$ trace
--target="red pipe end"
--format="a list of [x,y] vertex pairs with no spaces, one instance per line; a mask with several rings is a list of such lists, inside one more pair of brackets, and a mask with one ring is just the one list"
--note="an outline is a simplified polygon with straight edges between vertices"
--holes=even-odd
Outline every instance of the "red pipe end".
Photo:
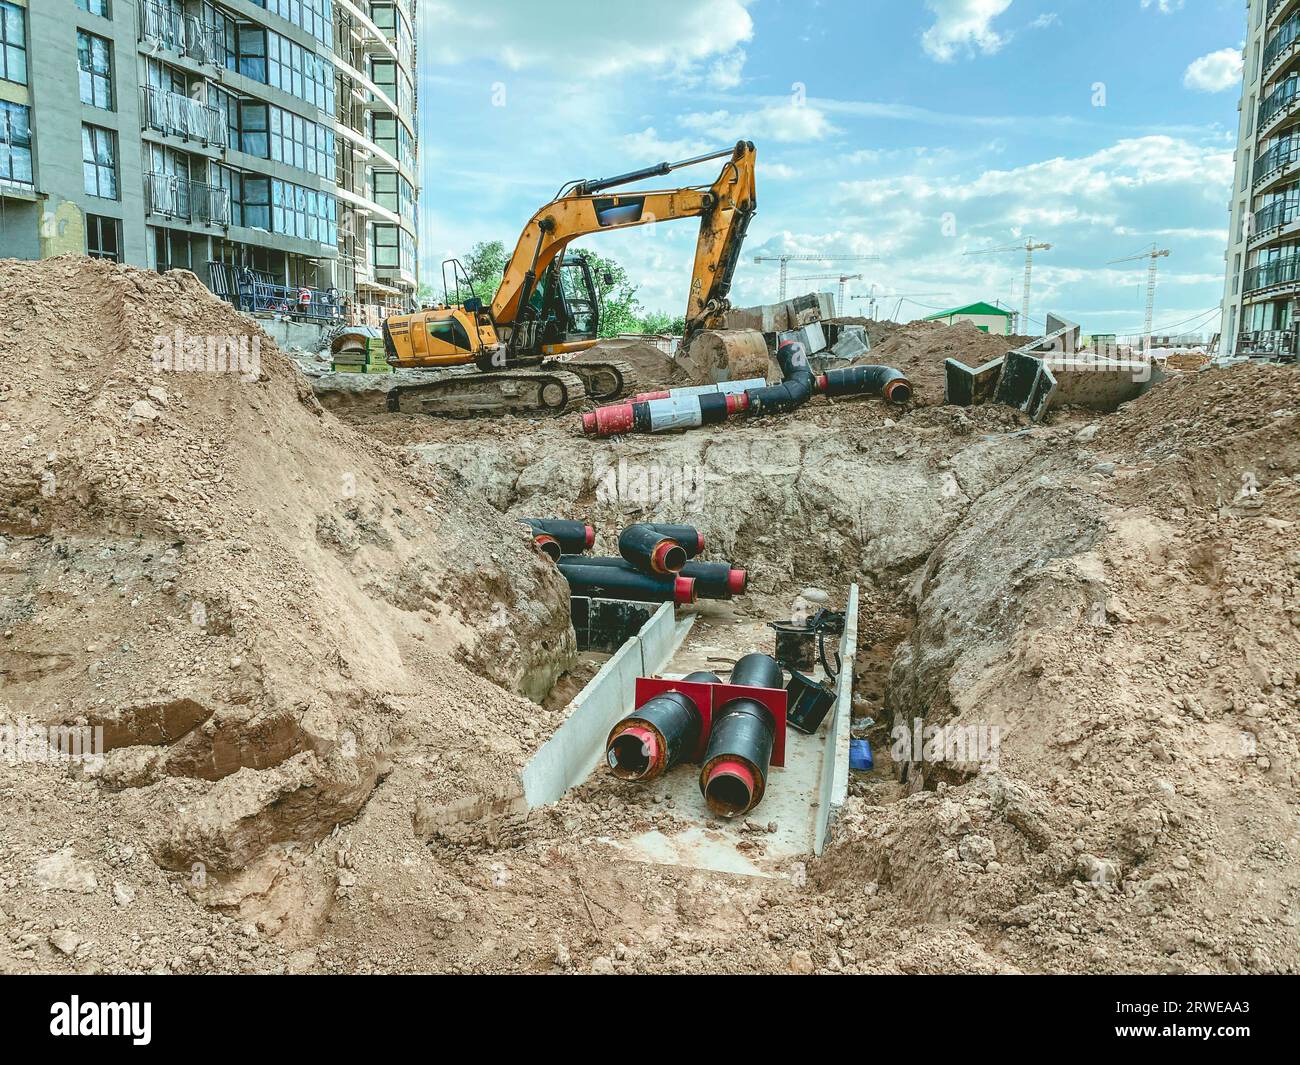
[[653,400],[670,398],[672,393],[668,390],[661,390],[652,392],[642,393],[632,397],[630,402],[634,403],[639,402],[647,402]]
[[582,416],[583,430],[589,435],[608,436],[630,431],[635,423],[632,404],[626,403],[601,407]]
[[562,554],[562,548],[558,541],[546,534],[541,534],[534,537],[534,544],[549,558],[554,562],[558,562]]
[[745,393],[736,393],[726,395],[726,406],[728,415],[730,415],[748,410],[749,406],[749,396]]
[[587,525],[585,527],[585,546],[591,549],[594,545],[596,532],[593,526]]
[[728,576],[727,583],[728,591],[733,595],[738,595],[743,594],[747,586],[747,571],[742,569],[732,568]]
[[674,587],[674,600],[677,605],[688,605],[696,602],[695,578],[678,576],[675,580]]
[[703,533],[697,530],[697,537],[696,554],[700,554],[704,552],[705,546],[705,538]]
[[819,393],[826,393],[828,386],[828,378],[826,374],[816,375],[814,380],[815,384],[815,390]]
[[905,403],[910,399],[912,394],[912,385],[906,378],[900,378],[888,383],[883,390],[883,396],[888,402]]
[[675,541],[668,538],[659,542],[655,547],[650,556],[651,568],[656,572],[663,575],[677,574],[683,568],[687,560],[685,550]]
[[756,803],[756,775],[748,764],[733,758],[716,761],[708,771],[703,784],[703,792],[709,809],[716,817],[733,818],[749,811]]
[[631,724],[612,737],[607,748],[607,761],[614,775],[624,780],[648,780],[658,776],[662,769],[664,754],[655,731],[640,724]]

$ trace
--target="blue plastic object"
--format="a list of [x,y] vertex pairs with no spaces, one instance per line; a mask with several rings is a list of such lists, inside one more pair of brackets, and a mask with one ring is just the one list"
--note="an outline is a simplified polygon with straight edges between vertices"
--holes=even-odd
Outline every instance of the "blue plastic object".
[[849,739],[849,767],[854,770],[872,770],[874,763],[869,741],[865,739]]

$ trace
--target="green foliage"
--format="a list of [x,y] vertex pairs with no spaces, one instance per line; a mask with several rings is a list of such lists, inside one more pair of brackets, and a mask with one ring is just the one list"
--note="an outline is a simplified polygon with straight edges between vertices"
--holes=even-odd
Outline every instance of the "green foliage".
[[586,249],[576,249],[573,254],[587,262],[592,272],[601,307],[600,336],[605,337],[626,333],[642,332],[639,313],[641,308],[637,296],[637,286],[629,279],[625,269],[613,259],[600,256]]
[[681,336],[685,333],[685,315],[672,316],[663,312],[648,312],[640,321],[640,331],[647,334],[661,334]]
[[[460,297],[462,301],[472,294],[480,299],[485,306],[490,305],[500,285],[508,257],[504,244],[500,241],[477,242],[467,254],[461,257],[461,262],[469,276],[470,293],[465,292],[465,281],[461,279]],[[455,281],[450,264],[447,268],[447,284],[453,286],[446,296],[452,300],[456,300]],[[432,298],[440,302],[443,300],[442,279],[438,278],[436,290],[432,288]]]

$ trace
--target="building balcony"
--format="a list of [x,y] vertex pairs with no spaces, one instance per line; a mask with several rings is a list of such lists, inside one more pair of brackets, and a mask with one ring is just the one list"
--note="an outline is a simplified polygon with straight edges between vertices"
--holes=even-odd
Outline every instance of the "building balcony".
[[1253,214],[1250,242],[1256,244],[1276,239],[1287,228],[1300,221],[1300,194],[1293,194],[1270,203]]
[[1294,171],[1296,164],[1300,159],[1300,139],[1292,144],[1281,144],[1275,145],[1259,156],[1254,165],[1252,173],[1252,186],[1256,193],[1262,191],[1261,187],[1291,175]]
[[1296,8],[1296,0],[1269,0],[1265,18],[1265,25],[1270,28],[1275,24],[1275,20],[1280,22],[1286,14]]
[[1260,330],[1256,331],[1244,331],[1239,334],[1235,354],[1274,359],[1284,362],[1295,361],[1297,357],[1296,335],[1294,330]]
[[146,87],[143,91],[142,123],[146,128],[188,140],[198,140],[206,146],[228,147],[228,127],[219,110],[178,93]]
[[1248,295],[1266,292],[1273,293],[1300,287],[1300,253],[1254,265],[1245,270],[1242,283],[1243,292]]
[[1300,44],[1300,13],[1295,13],[1281,23],[1276,32],[1266,43],[1263,51],[1261,65],[1263,82],[1267,83],[1276,69],[1289,59],[1294,57]]
[[169,219],[198,225],[227,226],[231,224],[231,198],[228,190],[175,175],[160,173],[146,173],[144,180],[144,189],[147,212]]
[[224,41],[215,27],[206,25],[196,17],[178,14],[153,0],[142,0],[139,6],[140,40],[153,49],[165,49],[174,51],[201,64],[219,66],[224,64],[225,52]]

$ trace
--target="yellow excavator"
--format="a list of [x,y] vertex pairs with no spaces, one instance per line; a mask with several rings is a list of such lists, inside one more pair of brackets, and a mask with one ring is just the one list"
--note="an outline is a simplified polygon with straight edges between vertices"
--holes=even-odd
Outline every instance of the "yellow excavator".
[[[478,371],[444,374],[427,383],[394,386],[388,393],[388,409],[455,415],[513,412],[561,413],[589,399],[604,403],[636,391],[634,370],[624,362],[566,359],[598,343],[601,311],[590,263],[565,251],[571,242],[585,235],[691,217],[701,218],[687,309],[684,344],[702,329],[720,327],[744,236],[755,209],[755,145],[744,141],[729,149],[673,163],[666,162],[607,179],[574,181],[532,216],[523,231],[490,306],[473,296],[464,266],[455,258],[443,263],[444,303],[418,313],[390,316],[381,329],[388,362],[396,368],[437,370],[473,366]],[[613,192],[609,190],[707,161],[727,159],[713,184],[659,191]]]

